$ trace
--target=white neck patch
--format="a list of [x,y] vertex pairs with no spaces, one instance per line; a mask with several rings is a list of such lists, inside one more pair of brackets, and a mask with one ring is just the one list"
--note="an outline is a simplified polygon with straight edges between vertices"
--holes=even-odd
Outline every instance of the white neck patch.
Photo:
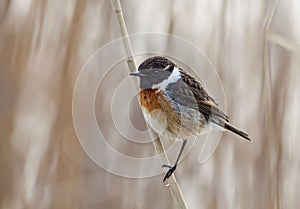
[[172,72],[168,78],[164,80],[160,83],[155,85],[153,85],[152,89],[154,89],[158,88],[158,90],[162,90],[164,91],[170,83],[174,83],[178,81],[181,77],[181,75],[177,66],[175,66]]

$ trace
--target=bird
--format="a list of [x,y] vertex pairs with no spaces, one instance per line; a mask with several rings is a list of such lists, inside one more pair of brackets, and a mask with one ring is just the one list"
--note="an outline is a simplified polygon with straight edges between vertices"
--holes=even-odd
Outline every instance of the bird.
[[177,64],[164,56],[153,56],[143,61],[138,67],[138,71],[130,73],[131,76],[137,76],[139,79],[139,100],[142,112],[146,122],[156,133],[165,135],[170,139],[182,141],[182,144],[176,160],[173,166],[169,165],[163,165],[161,166],[169,168],[162,181],[165,182],[175,171],[187,141],[188,140],[196,138],[202,134],[208,133],[211,130],[225,130],[230,131],[247,140],[251,141],[249,135],[235,127],[229,123],[229,118],[219,107],[217,103],[208,93],[203,84],[194,77],[185,71]]

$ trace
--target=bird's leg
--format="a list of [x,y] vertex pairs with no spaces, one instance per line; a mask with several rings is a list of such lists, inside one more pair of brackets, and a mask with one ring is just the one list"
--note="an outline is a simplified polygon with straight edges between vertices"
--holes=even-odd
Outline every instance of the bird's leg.
[[182,145],[179,153],[175,163],[174,166],[166,165],[162,165],[162,167],[166,167],[170,169],[168,171],[165,175],[163,179],[163,182],[171,176],[175,170],[177,166],[177,164],[181,156],[187,141],[185,140],[183,140],[183,144]]

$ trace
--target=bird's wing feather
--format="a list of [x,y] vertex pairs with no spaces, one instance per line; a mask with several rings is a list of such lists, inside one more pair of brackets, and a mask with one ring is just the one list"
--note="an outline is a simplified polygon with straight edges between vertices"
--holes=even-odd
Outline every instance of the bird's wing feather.
[[210,97],[202,85],[191,76],[185,72],[181,71],[182,79],[175,83],[168,84],[167,91],[171,98],[181,105],[189,107],[198,110],[204,115],[207,120],[211,117],[222,119],[226,121],[230,121],[227,115],[226,115],[219,109],[217,104],[212,97]]
[[167,96],[171,98],[175,103],[185,107],[191,108],[197,110],[198,110],[198,104],[193,92],[188,86],[188,85],[181,80],[180,80],[175,83],[172,83],[168,85],[166,89],[167,91]]

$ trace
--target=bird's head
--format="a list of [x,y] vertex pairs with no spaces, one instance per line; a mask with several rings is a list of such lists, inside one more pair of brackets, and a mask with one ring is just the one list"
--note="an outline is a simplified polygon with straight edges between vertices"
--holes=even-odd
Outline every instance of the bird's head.
[[177,78],[177,81],[180,77],[180,75],[178,69],[174,63],[168,59],[164,57],[160,56],[156,56],[147,59],[140,64],[137,72],[130,73],[131,76],[138,76],[140,79],[140,88],[143,89],[151,89],[160,88],[167,85],[172,82],[174,82]]

